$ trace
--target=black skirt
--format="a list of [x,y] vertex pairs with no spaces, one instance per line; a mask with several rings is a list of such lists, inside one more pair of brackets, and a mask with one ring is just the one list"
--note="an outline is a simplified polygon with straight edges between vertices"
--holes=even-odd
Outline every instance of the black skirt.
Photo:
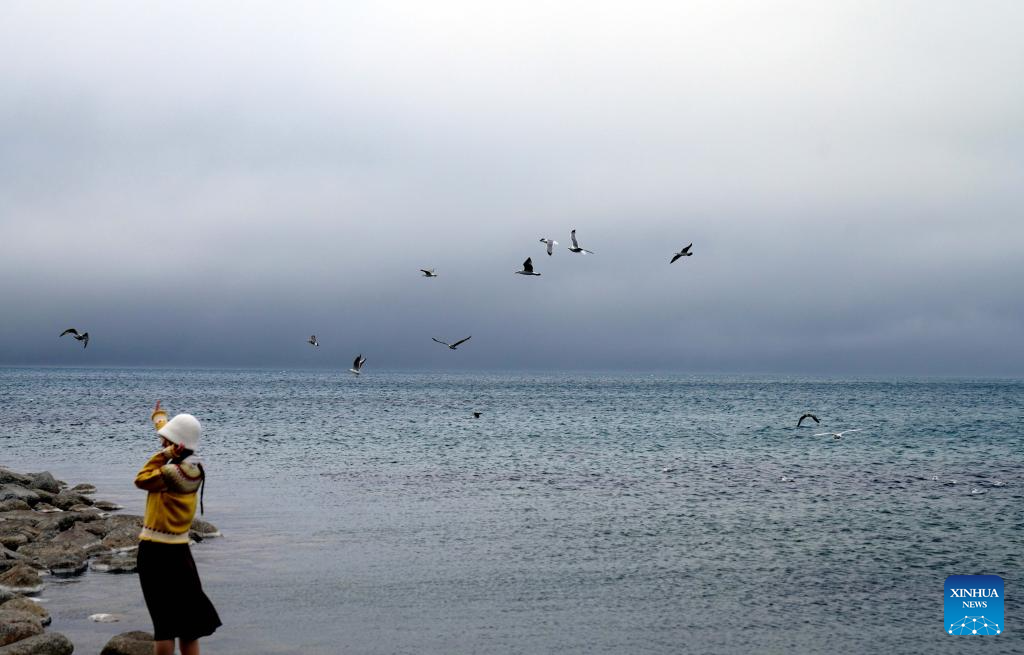
[[154,639],[158,641],[178,638],[189,641],[212,634],[222,624],[214,607],[203,591],[196,567],[188,544],[167,544],[148,541],[140,541],[137,560],[137,568],[144,598],[154,626]]

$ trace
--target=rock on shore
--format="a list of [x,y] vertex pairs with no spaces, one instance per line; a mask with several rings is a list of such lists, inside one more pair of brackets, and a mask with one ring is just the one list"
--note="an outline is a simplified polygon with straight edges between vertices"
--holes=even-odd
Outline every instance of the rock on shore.
[[[142,526],[142,516],[108,514],[121,508],[117,504],[89,497],[97,491],[93,485],[83,483],[70,488],[48,472],[23,474],[0,467],[0,655],[65,655],[73,652],[73,645],[63,634],[43,632],[51,621],[46,609],[24,596],[40,593],[44,585],[44,575],[76,576],[89,569],[112,573],[135,573],[139,531]],[[114,637],[101,652],[105,655],[151,655],[153,647],[152,635],[144,632],[128,632]],[[220,531],[207,521],[195,520],[190,534],[194,541],[220,536]]]

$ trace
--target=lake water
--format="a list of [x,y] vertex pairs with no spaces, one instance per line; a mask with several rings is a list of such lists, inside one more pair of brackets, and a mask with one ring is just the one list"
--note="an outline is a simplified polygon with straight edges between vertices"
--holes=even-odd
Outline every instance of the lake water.
[[[145,495],[131,484],[137,470],[158,445],[147,416],[158,397],[171,412],[194,412],[204,423],[202,454],[208,473],[206,516],[226,535],[192,547],[206,589],[226,625],[202,643],[204,654],[271,653],[860,653],[1024,652],[1024,512],[1024,382],[1006,380],[834,379],[603,374],[437,374],[369,371],[360,377],[325,371],[78,369],[0,369],[0,465],[23,471],[47,470],[70,482],[92,481],[104,497],[142,514]],[[57,629],[73,639],[77,652],[96,653],[113,633],[150,627],[136,576],[89,573],[69,581],[51,580],[43,594]],[[1006,580],[1006,632],[996,637],[962,638],[943,633],[943,581],[951,574],[998,574]],[[96,611],[121,614],[120,624],[93,624],[85,618]],[[794,427],[804,410],[815,411],[823,425]],[[861,428],[838,441],[815,432]]]

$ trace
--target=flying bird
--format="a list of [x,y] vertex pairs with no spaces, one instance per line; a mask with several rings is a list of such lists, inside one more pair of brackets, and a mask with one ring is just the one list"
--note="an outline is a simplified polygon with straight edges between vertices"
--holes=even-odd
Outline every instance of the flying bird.
[[810,413],[804,413],[800,418],[798,422],[798,427],[800,427],[804,419],[810,418],[813,419],[816,424],[820,424],[820,420],[814,415]]
[[535,276],[540,276],[540,273],[535,273],[533,269],[532,258],[531,256],[524,261],[523,266],[523,270],[514,272],[517,274]]
[[569,251],[573,253],[594,254],[593,252],[582,248],[578,245],[578,242],[576,236],[576,229],[573,229],[571,232],[572,247],[568,248]]
[[553,246],[558,245],[558,242],[551,239],[541,238],[539,241],[546,244],[546,252],[550,257],[553,253]]
[[831,435],[835,439],[841,439],[843,434],[860,431],[860,429],[851,429],[837,432],[828,432],[815,434],[814,436],[827,436]]
[[319,343],[317,339],[316,335],[311,335],[308,340],[308,343],[316,347],[319,347]]
[[693,244],[692,243],[687,246],[683,248],[680,252],[674,254],[673,258],[671,259],[670,264],[676,261],[680,258],[686,256],[692,256],[692,252],[690,250]]
[[423,277],[427,277],[429,278],[433,277],[437,277],[437,275],[435,271],[435,269],[421,269],[419,270],[423,273]]
[[358,354],[353,363],[353,367],[349,371],[355,375],[359,375],[362,368],[366,361],[362,354]]
[[479,419],[482,414],[482,412],[476,411],[475,411],[472,413],[474,418]]
[[73,337],[75,339],[83,342],[83,348],[87,347],[89,340],[89,333],[87,332],[79,334],[75,328],[69,328],[62,332],[59,336],[62,337],[67,334],[71,334]]
[[432,340],[438,343],[442,344],[446,346],[452,350],[456,350],[458,346],[472,338],[469,336],[451,344],[446,342],[432,337]]

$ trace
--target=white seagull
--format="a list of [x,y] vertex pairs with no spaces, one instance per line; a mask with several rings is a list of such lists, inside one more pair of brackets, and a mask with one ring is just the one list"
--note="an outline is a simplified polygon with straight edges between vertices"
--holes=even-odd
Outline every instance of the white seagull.
[[593,251],[586,250],[580,247],[576,238],[576,229],[573,229],[571,232],[572,247],[568,248],[569,251],[573,253],[594,254]]
[[539,241],[546,244],[546,251],[549,256],[553,254],[553,246],[558,245],[558,242],[551,239],[541,238]]
[[676,261],[680,258],[686,256],[692,256],[693,253],[689,251],[691,250],[693,244],[692,243],[687,246],[683,248],[680,252],[674,254],[673,258],[671,259],[670,264]]
[[316,335],[311,335],[308,340],[308,343],[316,347],[319,347],[319,343],[317,339]]
[[423,273],[423,277],[429,277],[427,278],[437,277],[437,275],[435,271],[435,269],[421,269],[419,270]]
[[446,342],[432,337],[432,340],[438,343],[442,344],[446,346],[452,350],[456,350],[458,346],[472,338],[469,336],[451,344]]
[[353,364],[353,368],[350,369],[350,372],[356,375],[359,375],[362,368],[366,361],[365,357],[361,354],[355,358]]
[[539,276],[542,274],[534,272],[533,267],[532,260],[531,256],[524,261],[523,266],[523,270],[515,271],[516,274],[526,275],[533,276]]
[[837,432],[830,432],[818,433],[813,436],[827,436],[831,435],[835,439],[841,439],[843,434],[860,431],[860,429],[851,429]]

